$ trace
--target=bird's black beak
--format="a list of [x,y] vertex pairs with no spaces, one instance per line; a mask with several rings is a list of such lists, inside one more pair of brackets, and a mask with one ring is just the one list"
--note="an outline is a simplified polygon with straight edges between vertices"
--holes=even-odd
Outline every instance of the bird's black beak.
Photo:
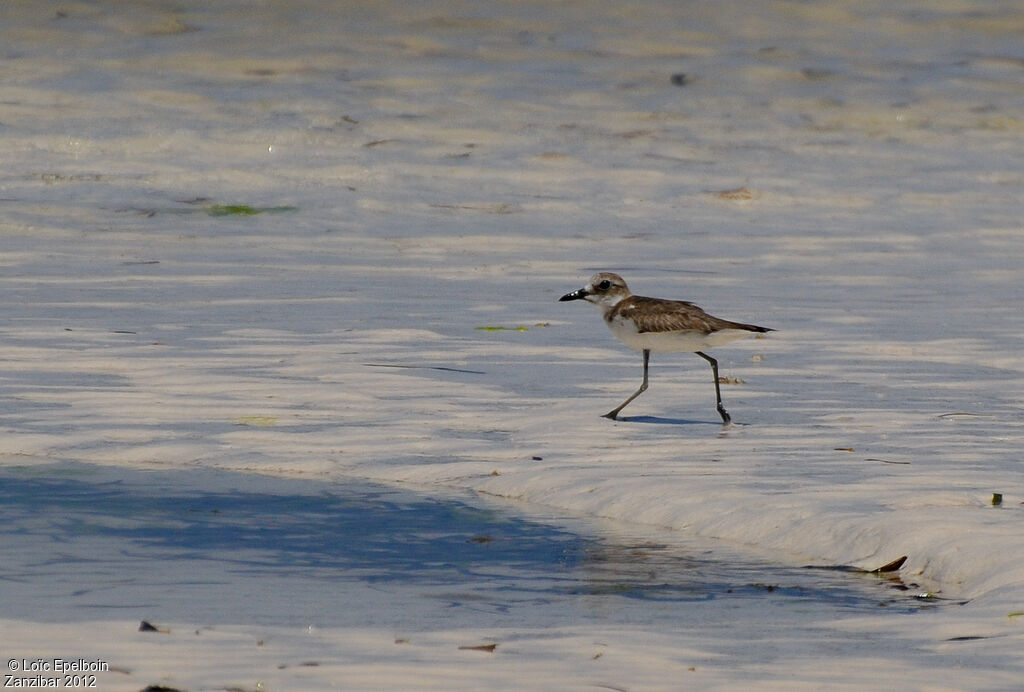
[[568,301],[575,300],[584,299],[589,293],[584,287],[572,292],[562,296],[558,301]]

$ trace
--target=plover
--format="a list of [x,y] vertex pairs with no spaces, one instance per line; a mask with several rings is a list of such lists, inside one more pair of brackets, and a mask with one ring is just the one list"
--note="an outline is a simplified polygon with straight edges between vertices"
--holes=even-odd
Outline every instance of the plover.
[[559,301],[585,300],[595,305],[601,310],[607,326],[618,339],[631,348],[643,351],[643,380],[638,390],[604,417],[615,420],[620,411],[648,388],[648,365],[651,352],[694,352],[711,365],[714,379],[717,410],[725,424],[732,419],[722,404],[717,361],[702,351],[756,333],[775,331],[769,328],[724,320],[710,315],[691,302],[636,296],[631,293],[625,281],[616,273],[603,272],[593,275],[586,286],[560,297]]

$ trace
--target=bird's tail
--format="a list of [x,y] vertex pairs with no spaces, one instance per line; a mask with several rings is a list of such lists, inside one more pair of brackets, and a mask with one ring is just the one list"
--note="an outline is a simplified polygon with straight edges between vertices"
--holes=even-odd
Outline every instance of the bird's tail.
[[775,329],[750,324],[730,322],[727,328],[734,329],[738,329],[758,333],[765,333],[775,331]]

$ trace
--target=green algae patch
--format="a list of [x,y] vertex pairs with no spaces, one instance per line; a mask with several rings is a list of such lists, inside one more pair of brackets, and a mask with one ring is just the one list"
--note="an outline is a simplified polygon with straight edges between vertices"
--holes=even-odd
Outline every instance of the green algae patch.
[[243,204],[232,204],[230,205],[209,205],[204,208],[207,214],[214,217],[227,216],[252,216],[265,213],[282,213],[299,211],[297,207],[291,206],[263,207],[255,207]]
[[492,332],[511,331],[524,332],[529,330],[532,328],[541,328],[549,326],[549,323],[537,323],[533,325],[501,326],[494,326],[488,325],[474,327],[475,331]]

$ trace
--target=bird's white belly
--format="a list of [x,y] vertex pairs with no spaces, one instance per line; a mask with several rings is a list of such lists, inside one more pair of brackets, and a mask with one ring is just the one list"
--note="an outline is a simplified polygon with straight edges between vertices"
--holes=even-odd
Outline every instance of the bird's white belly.
[[617,319],[608,323],[608,327],[617,338],[631,348],[638,350],[649,350],[653,352],[692,352],[701,351],[730,342],[751,334],[749,331],[729,329],[714,332],[707,334],[694,330],[669,331],[665,332],[638,332],[633,322],[627,319]]

